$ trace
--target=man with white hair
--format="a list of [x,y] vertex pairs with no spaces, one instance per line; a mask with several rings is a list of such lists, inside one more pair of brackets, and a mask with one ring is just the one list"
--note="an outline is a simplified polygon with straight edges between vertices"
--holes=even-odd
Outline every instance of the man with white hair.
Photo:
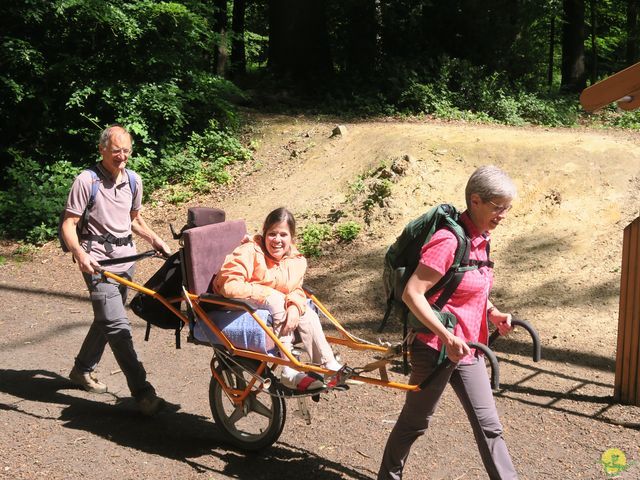
[[[146,372],[134,349],[130,324],[124,306],[127,294],[127,288],[100,275],[95,268],[100,260],[127,257],[136,253],[132,232],[140,236],[158,251],[166,255],[171,253],[169,246],[147,225],[141,215],[142,181],[138,175],[125,168],[132,152],[132,140],[130,135],[121,125],[111,125],[102,132],[99,143],[101,162],[79,174],[74,181],[69,194],[61,227],[62,238],[78,265],[89,289],[94,315],[94,319],[77,356],[69,376],[72,382],[89,392],[106,394],[107,386],[99,381],[94,372],[108,343],[120,368],[124,374],[129,388],[141,412],[146,415],[154,415],[164,407],[166,402],[156,394],[155,390],[146,378]],[[132,261],[115,265],[109,270],[127,279],[132,279],[135,265]],[[94,204],[87,210],[96,181],[98,187],[95,191]],[[78,232],[79,221],[81,228]]]

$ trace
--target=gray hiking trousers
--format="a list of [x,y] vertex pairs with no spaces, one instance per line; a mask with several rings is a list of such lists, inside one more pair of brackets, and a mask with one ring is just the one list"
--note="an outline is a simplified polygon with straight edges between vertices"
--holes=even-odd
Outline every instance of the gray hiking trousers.
[[[470,365],[459,365],[452,369],[443,369],[424,390],[416,392],[408,392],[404,406],[387,442],[377,480],[400,480],[411,447],[417,438],[425,433],[446,385],[450,382],[469,419],[484,466],[490,479],[517,479],[517,475],[502,435],[502,426],[499,420],[484,361],[479,360]],[[435,369],[439,352],[427,346],[417,339],[411,345],[411,356],[412,372],[410,378],[410,384],[419,384]]]
[[[89,290],[94,314],[94,319],[75,360],[75,368],[83,372],[90,372],[94,370],[101,358],[107,343],[108,343],[119,366],[125,376],[132,395],[136,399],[155,392],[153,387],[146,381],[146,372],[134,349],[131,331],[131,326],[124,307],[127,296],[127,288],[110,279],[104,279],[98,274],[93,275],[82,273]],[[133,265],[127,272],[120,274],[123,278],[132,279],[135,268]]]

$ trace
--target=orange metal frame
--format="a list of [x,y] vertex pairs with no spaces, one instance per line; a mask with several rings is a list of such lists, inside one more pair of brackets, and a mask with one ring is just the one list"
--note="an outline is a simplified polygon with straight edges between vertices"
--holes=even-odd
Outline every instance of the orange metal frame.
[[[285,349],[279,339],[260,317],[249,306],[240,306],[236,303],[226,302],[222,299],[205,298],[186,292],[184,298],[168,299],[156,292],[134,282],[107,271],[100,271],[104,276],[135,290],[151,296],[159,301],[186,324],[188,321],[187,317],[172,304],[171,300],[184,300],[192,306],[198,321],[202,322],[217,336],[221,343],[231,354],[261,362],[255,373],[256,377],[252,379],[243,391],[231,388],[216,371],[212,362],[211,368],[212,374],[221,385],[230,400],[237,404],[241,404],[246,397],[255,386],[256,382],[269,365],[288,365],[297,370],[305,372],[313,372],[324,375],[331,375],[335,372],[319,366],[301,362]],[[235,347],[224,334],[207,315],[201,304],[209,303],[236,309],[241,308],[247,311],[266,333],[283,354],[284,358]],[[356,350],[384,354],[388,352],[388,347],[363,342],[350,334],[317,298],[313,293],[305,291],[307,296],[340,333],[341,337],[327,336],[328,343],[337,344]],[[349,378],[362,382],[379,386],[394,388],[406,391],[418,391],[420,386],[396,382],[388,381],[385,366],[379,368],[381,378],[356,374]]]

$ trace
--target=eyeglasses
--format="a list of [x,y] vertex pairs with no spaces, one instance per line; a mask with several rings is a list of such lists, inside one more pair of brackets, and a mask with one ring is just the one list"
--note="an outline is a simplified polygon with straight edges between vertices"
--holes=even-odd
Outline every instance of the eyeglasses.
[[501,214],[507,212],[511,210],[512,206],[511,204],[505,206],[499,205],[490,200],[488,200],[488,204],[489,203],[494,207],[492,210],[494,214]]
[[122,153],[123,154],[126,156],[130,155],[132,152],[132,150],[127,148],[121,148],[117,149],[111,149],[110,151],[112,155],[118,155]]

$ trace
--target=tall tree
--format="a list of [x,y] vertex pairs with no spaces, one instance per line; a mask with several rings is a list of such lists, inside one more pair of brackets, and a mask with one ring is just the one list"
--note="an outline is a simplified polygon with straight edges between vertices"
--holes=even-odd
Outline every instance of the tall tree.
[[274,72],[292,79],[299,84],[317,83],[318,79],[327,78],[332,72],[332,62],[329,45],[329,38],[326,22],[326,0],[272,0],[269,4],[269,52],[268,67]]
[[584,45],[585,17],[585,9],[584,0],[563,0],[563,18],[562,43],[561,88],[566,91],[575,92],[579,92],[585,88],[586,84],[585,53]]
[[590,11],[591,23],[590,27],[591,49],[591,69],[590,67],[591,75],[591,84],[595,83],[597,80],[598,61],[597,54],[597,0],[590,0]]
[[246,69],[245,27],[246,0],[234,0],[233,6],[232,29],[231,67],[231,72],[233,76],[241,75],[245,73]]
[[549,37],[548,62],[547,60],[547,85],[551,86],[553,82],[554,59],[555,57],[556,31],[556,17],[557,17],[555,9],[552,9],[550,16]]
[[639,61],[639,48],[640,38],[638,24],[638,19],[640,11],[640,0],[627,0],[626,31],[627,35],[626,42],[626,61],[629,66]]
[[215,67],[215,71],[217,75],[224,76],[226,72],[226,68],[228,59],[228,17],[227,0],[215,0],[214,4],[215,10],[215,30],[217,38],[217,44],[214,57]]
[[347,0],[342,5],[347,30],[345,46],[346,52],[345,59],[348,73],[355,78],[366,78],[375,70],[377,51],[377,36],[378,28],[376,16],[376,0]]

